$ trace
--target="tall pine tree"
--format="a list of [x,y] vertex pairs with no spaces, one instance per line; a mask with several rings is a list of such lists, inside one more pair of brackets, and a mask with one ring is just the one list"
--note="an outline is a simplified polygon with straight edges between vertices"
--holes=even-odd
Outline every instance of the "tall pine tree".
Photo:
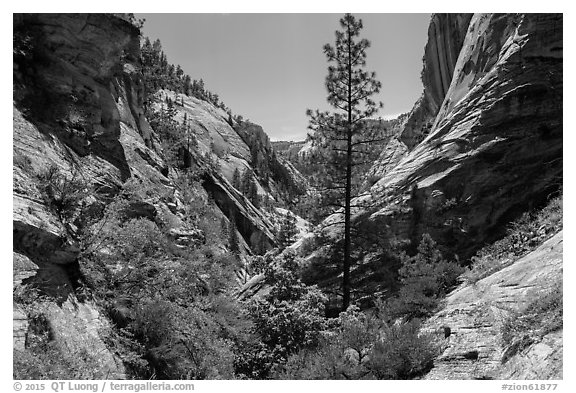
[[366,61],[366,50],[370,45],[369,41],[359,37],[363,22],[349,13],[340,19],[341,30],[336,32],[335,47],[327,43],[323,49],[329,64],[325,85],[328,92],[327,101],[335,109],[331,111],[308,110],[307,114],[310,118],[310,128],[313,132],[310,136],[326,169],[323,193],[329,199],[323,204],[330,204],[343,218],[344,230],[342,298],[342,306],[344,310],[350,305],[351,289],[350,271],[352,262],[351,257],[351,219],[352,199],[357,196],[358,188],[353,180],[361,177],[354,171],[364,164],[370,151],[369,144],[379,141],[378,135],[379,131],[378,127],[371,127],[367,120],[376,114],[382,103],[376,103],[371,97],[380,91],[381,84],[376,78],[375,73],[365,71]]

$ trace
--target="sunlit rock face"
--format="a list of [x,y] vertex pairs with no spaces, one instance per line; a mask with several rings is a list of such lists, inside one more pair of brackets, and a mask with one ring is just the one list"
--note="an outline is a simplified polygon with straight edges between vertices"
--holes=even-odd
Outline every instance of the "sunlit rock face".
[[531,337],[521,349],[515,350],[522,340],[528,340],[521,334],[517,334],[511,343],[505,344],[502,335],[503,325],[508,318],[513,318],[515,313],[554,290],[562,283],[562,274],[563,232],[561,231],[535,250],[506,268],[487,277],[472,285],[463,286],[457,289],[447,297],[444,308],[427,321],[425,329],[436,332],[450,332],[441,336],[442,353],[434,362],[434,366],[425,379],[562,379],[563,330],[545,333],[542,337]]
[[[111,15],[71,14],[16,14],[14,18],[14,39],[33,39],[28,59],[21,59],[15,55],[15,82],[20,88],[14,98],[43,131],[57,135],[62,142],[80,156],[94,155],[113,165],[125,180],[130,175],[119,140],[121,120],[136,126],[142,121],[138,110],[137,93],[141,86],[137,78],[132,77],[139,52],[138,30],[125,20]],[[123,103],[118,105],[122,95]]]
[[421,75],[424,91],[422,95],[409,114],[400,136],[401,141],[410,149],[416,146],[429,132],[434,119],[442,104],[450,86],[459,54],[463,44],[472,14],[434,14],[431,19],[428,31],[428,40],[425,48],[423,69]]
[[[72,357],[83,348],[97,355],[85,357],[86,364],[103,377],[124,378],[125,371],[121,361],[109,350],[98,332],[109,324],[92,303],[78,303],[75,294],[79,272],[77,259],[80,252],[75,235],[77,228],[74,223],[65,223],[42,195],[42,178],[51,167],[70,178],[85,179],[101,197],[112,196],[132,174],[131,169],[139,166],[132,160],[133,148],[144,145],[142,134],[151,130],[144,130],[143,111],[139,101],[142,86],[135,65],[139,55],[138,30],[125,20],[111,15],[61,14],[14,14],[15,53],[14,64],[13,155],[14,159],[13,219],[14,287],[17,293],[25,283],[39,289],[54,301],[47,303],[45,315],[47,325],[57,346],[70,349]],[[14,342],[17,349],[25,349],[30,322],[20,306],[14,305]],[[86,205],[96,206],[100,203],[94,198],[85,200]],[[138,139],[124,145],[131,138]]]
[[[427,231],[443,245],[462,257],[469,257],[477,248],[501,235],[506,223],[520,214],[544,203],[549,194],[562,184],[562,16],[553,14],[539,15],[494,15],[478,14],[472,18],[455,67],[451,83],[429,135],[392,168],[372,188],[372,200],[384,205],[372,213],[371,219],[383,219],[383,223],[392,235],[415,240]],[[408,233],[402,223],[411,222]]]

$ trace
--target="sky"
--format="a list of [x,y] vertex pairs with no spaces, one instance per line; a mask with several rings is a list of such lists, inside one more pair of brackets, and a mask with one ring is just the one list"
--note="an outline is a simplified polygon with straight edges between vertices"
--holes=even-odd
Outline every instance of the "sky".
[[[272,140],[305,140],[309,118],[305,116],[306,109],[329,109],[324,83],[328,64],[322,50],[324,43],[334,44],[341,14],[136,14],[136,17],[145,19],[143,34],[153,40],[159,38],[170,63],[178,64],[194,79],[203,79],[208,90],[217,94],[232,111],[262,126]],[[364,22],[361,37],[369,39],[372,45],[367,51],[367,70],[376,72],[377,79],[382,82],[381,92],[376,98],[385,104],[379,115],[385,118],[393,117],[410,110],[422,92],[420,76],[430,14],[374,14],[354,14]]]

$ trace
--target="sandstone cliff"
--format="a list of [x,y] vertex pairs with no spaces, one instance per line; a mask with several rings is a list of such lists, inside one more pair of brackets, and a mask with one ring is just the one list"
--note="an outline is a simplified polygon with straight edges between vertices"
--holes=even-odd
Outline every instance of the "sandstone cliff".
[[383,205],[371,214],[371,220],[379,220],[391,236],[415,240],[425,231],[462,258],[469,258],[478,247],[500,236],[506,223],[523,212],[541,205],[552,191],[562,184],[562,15],[491,15],[479,14],[472,18],[454,70],[452,80],[430,133],[378,181],[372,188],[372,200]]
[[[97,309],[89,302],[78,305],[74,294],[78,270],[77,256],[79,251],[72,227],[67,227],[43,198],[38,178],[52,166],[73,177],[72,172],[93,182],[98,193],[104,196],[117,192],[123,182],[131,175],[130,154],[122,144],[121,139],[141,138],[138,130],[141,120],[133,94],[138,88],[138,78],[133,64],[138,54],[138,30],[126,21],[107,15],[14,15],[15,48],[15,99],[13,140],[14,170],[13,238],[15,291],[22,282],[36,286],[54,298],[55,303],[49,303],[44,313],[59,345],[68,347],[74,353],[80,353],[88,342],[94,346],[85,360],[103,378],[123,378],[124,366],[107,348],[97,331],[99,324],[106,324]],[[30,321],[18,311],[20,307],[15,305],[14,341],[16,349],[23,349],[27,343],[27,329]]]
[[431,19],[428,31],[428,40],[424,52],[424,63],[421,77],[424,88],[422,96],[415,104],[408,116],[399,137],[402,142],[410,149],[419,143],[430,131],[433,121],[441,106],[451,83],[456,63],[463,44],[472,14],[434,14]]
[[[353,221],[358,228],[373,228],[370,234],[385,244],[379,252],[362,255],[353,268],[352,278],[358,299],[367,293],[390,293],[397,266],[386,250],[392,245],[413,251],[425,232],[435,239],[444,255],[466,261],[481,247],[503,236],[508,223],[525,212],[541,207],[562,184],[562,15],[554,14],[476,14],[472,15],[433,15],[425,51],[423,72],[424,94],[401,124],[397,136],[388,142],[370,172],[375,181],[368,195],[353,201],[353,205],[371,206],[353,209]],[[317,243],[311,252],[305,250],[306,265],[319,273],[318,278],[308,274],[309,280],[336,292],[340,281],[330,245],[322,247]],[[339,227],[329,225],[338,217],[328,217],[323,235],[333,239],[339,238]]]

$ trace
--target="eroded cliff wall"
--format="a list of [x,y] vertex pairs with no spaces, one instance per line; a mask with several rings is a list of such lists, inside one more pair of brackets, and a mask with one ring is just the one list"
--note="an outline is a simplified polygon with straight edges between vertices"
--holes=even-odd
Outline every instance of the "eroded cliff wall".
[[372,213],[371,220],[382,220],[383,228],[393,236],[416,240],[427,231],[442,244],[464,258],[470,257],[478,247],[501,236],[505,224],[525,211],[540,206],[552,192],[562,185],[562,15],[554,14],[499,15],[478,13],[472,17],[463,45],[454,68],[452,79],[429,135],[383,175],[382,179],[372,187],[372,201],[383,206]]
[[457,60],[464,41],[472,14],[434,14],[431,19],[428,31],[428,40],[424,50],[423,63],[421,78],[424,88],[422,96],[415,104],[408,116],[400,134],[400,140],[410,149],[414,148],[430,131],[435,117],[439,110],[449,89]]

